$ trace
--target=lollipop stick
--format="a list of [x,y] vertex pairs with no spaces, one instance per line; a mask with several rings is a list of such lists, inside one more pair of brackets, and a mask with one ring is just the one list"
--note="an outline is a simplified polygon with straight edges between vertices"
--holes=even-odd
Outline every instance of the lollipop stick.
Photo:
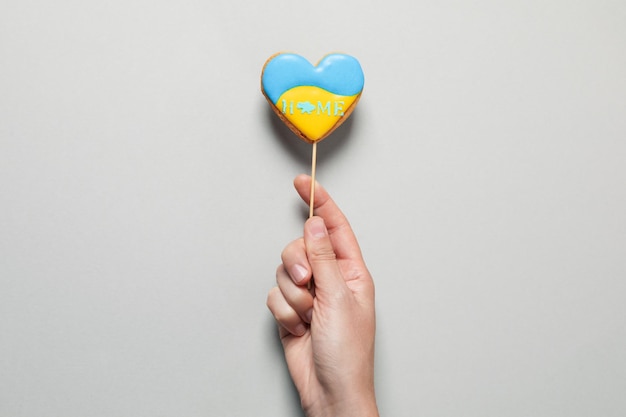
[[[310,219],[313,215],[314,208],[315,186],[316,167],[317,153],[317,142],[313,142],[312,147],[311,177],[310,195],[309,214]],[[307,284],[307,289],[311,290],[313,280],[313,276]]]
[[316,166],[317,154],[317,142],[313,142],[312,147],[311,177],[312,177],[310,189],[310,195],[309,214],[309,218],[313,216],[314,207],[315,187]]

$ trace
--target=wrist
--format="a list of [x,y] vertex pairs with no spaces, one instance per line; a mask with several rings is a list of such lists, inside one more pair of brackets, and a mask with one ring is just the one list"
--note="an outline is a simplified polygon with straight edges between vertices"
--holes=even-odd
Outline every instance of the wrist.
[[371,403],[365,404],[355,404],[350,406],[344,407],[340,407],[334,410],[331,410],[331,414],[326,417],[379,417],[379,415],[376,403],[373,400]]
[[374,393],[373,391],[357,395],[351,396],[346,396],[341,398],[324,404],[319,403],[305,411],[307,417],[379,417],[379,415]]

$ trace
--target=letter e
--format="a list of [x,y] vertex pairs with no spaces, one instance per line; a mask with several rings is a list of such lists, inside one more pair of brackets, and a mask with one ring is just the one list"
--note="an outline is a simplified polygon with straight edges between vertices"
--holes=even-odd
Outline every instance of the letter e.
[[344,116],[343,107],[344,103],[345,105],[344,101],[335,101],[334,106],[334,116]]

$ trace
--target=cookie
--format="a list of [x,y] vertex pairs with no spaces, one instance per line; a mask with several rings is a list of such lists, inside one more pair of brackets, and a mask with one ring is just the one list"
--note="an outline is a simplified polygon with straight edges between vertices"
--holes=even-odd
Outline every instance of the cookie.
[[315,66],[299,55],[288,53],[280,53],[271,57],[264,65],[261,78],[261,89],[274,111],[293,132],[303,140],[309,143],[319,142],[328,136],[347,119],[354,109],[360,97],[364,83],[364,76],[359,62],[352,56],[336,53],[327,55]]

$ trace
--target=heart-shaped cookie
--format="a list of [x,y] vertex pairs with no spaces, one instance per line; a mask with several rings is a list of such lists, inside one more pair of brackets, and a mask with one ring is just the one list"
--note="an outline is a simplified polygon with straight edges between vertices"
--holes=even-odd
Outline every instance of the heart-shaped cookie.
[[312,143],[320,141],[331,133],[349,117],[359,99],[364,85],[364,76],[359,62],[353,57],[343,54],[327,54],[315,67],[298,54],[280,53],[273,56],[265,63],[261,78],[262,91],[276,113],[287,125],[295,133],[306,142]]

